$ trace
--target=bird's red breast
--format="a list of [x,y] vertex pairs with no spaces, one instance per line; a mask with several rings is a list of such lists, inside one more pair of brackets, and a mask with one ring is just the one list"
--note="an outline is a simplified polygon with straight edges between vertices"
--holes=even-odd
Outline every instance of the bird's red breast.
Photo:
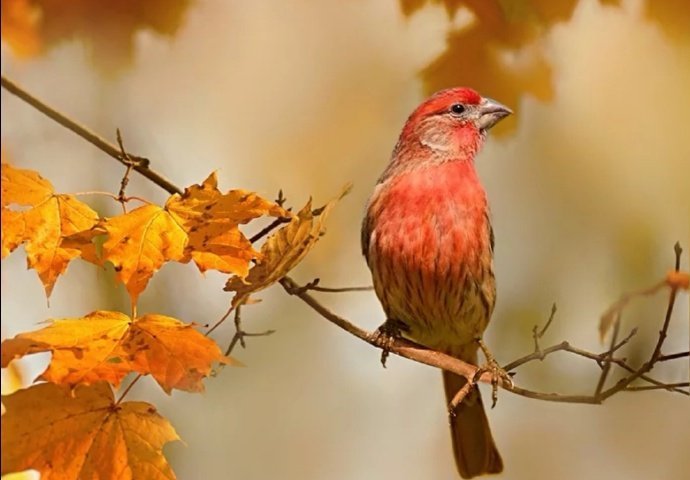
[[455,353],[460,346],[469,343],[484,329],[493,305],[493,274],[491,270],[491,234],[485,193],[479,182],[472,161],[452,161],[420,167],[392,176],[378,186],[370,202],[367,217],[373,219],[367,255],[373,274],[374,286],[388,316],[402,321],[410,327],[410,336],[427,346]]

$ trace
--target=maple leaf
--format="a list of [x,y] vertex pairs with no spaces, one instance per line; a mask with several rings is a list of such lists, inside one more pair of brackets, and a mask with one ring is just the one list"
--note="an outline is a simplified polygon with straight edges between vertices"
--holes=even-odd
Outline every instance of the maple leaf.
[[236,292],[232,302],[233,308],[242,303],[252,294],[268,287],[282,278],[299,263],[316,243],[324,232],[325,222],[335,204],[349,192],[351,188],[348,184],[343,190],[341,194],[316,210],[312,210],[312,203],[311,198],[307,203],[298,213],[293,220],[267,239],[261,250],[262,260],[251,269],[246,279],[235,277],[229,278],[223,290]]
[[175,219],[183,226],[189,237],[184,262],[193,259],[201,272],[211,269],[244,277],[248,274],[250,261],[259,257],[259,253],[237,227],[263,215],[278,217],[286,217],[291,215],[278,205],[263,198],[254,193],[243,190],[232,190],[224,194],[217,189],[217,179],[214,171],[201,185],[194,185],[186,189],[182,195],[173,195],[166,203],[166,208]]
[[53,187],[51,183],[43,177],[36,171],[13,168],[9,163],[3,162],[1,166],[1,175],[2,179],[1,186],[1,206],[4,208],[11,204],[26,206],[33,206],[49,198],[53,193]]
[[[77,243],[63,244],[63,238],[90,229],[98,220],[97,213],[71,195],[55,194],[52,185],[35,171],[16,169],[8,164],[2,164],[2,237],[1,254],[3,259],[21,244],[25,244],[28,267],[36,270],[44,286],[47,297],[51,294],[57,278],[65,271],[70,261],[82,254]],[[18,205],[31,208],[20,211],[10,209],[10,205]]]
[[105,380],[116,387],[130,371],[151,375],[168,394],[172,388],[194,392],[203,391],[202,379],[210,374],[213,362],[232,364],[237,363],[222,354],[217,344],[197,331],[194,326],[164,315],[150,314],[133,320],[122,312],[96,311],[82,318],[53,319],[48,326],[36,331],[23,333],[2,342],[1,355],[1,364],[3,368],[16,358],[35,353],[48,351],[52,353],[51,362],[39,378],[55,383],[69,385],[90,384]]
[[158,414],[154,406],[144,402],[127,402],[116,404],[110,387],[105,383],[77,387],[74,391],[47,382],[2,397],[8,412],[1,418],[2,474],[30,469],[38,470],[43,480],[58,479],[100,479],[104,480],[157,479],[174,479],[175,475],[163,455],[162,448],[168,442],[179,440],[177,433],[167,420]]
[[104,220],[97,227],[108,235],[103,245],[102,259],[113,264],[118,279],[124,284],[132,299],[132,303],[136,303],[139,295],[146,287],[150,278],[166,261],[180,261],[184,256],[184,250],[187,240],[187,235],[183,228],[161,207],[154,205],[145,205],[125,214]]
[[290,215],[275,203],[266,200],[253,193],[240,190],[232,190],[224,194],[218,190],[216,176],[213,172],[202,184],[187,188],[182,195],[172,195],[164,207],[145,205],[125,214],[102,221],[96,229],[106,233],[108,237],[103,246],[103,260],[109,261],[114,265],[118,279],[124,283],[134,304],[152,276],[167,261],[186,263],[193,260],[201,272],[211,269],[243,277],[248,274],[250,261],[260,256],[237,226],[263,215],[284,216]]

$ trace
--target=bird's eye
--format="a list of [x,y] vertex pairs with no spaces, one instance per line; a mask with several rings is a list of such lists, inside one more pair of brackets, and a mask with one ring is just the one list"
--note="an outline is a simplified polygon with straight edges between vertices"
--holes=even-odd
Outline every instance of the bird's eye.
[[466,109],[464,105],[457,103],[452,105],[450,109],[453,114],[459,115],[465,112]]

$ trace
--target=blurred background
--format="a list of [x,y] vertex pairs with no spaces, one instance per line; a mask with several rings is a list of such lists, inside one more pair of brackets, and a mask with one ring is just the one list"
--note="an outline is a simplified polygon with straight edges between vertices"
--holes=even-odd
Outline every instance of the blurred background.
[[[410,111],[431,91],[465,84],[512,107],[517,113],[495,129],[477,164],[491,201],[496,238],[497,308],[486,339],[502,364],[532,350],[531,327],[545,322],[553,301],[560,308],[544,344],[566,340],[592,351],[602,350],[597,331],[599,315],[623,292],[657,282],[673,264],[673,244],[678,240],[690,250],[690,4],[683,0],[326,0],[315,2],[188,0],[117,1],[2,0],[2,73],[63,112],[113,141],[119,127],[129,151],[151,158],[153,167],[184,187],[218,170],[221,188],[250,188],[271,199],[283,188],[289,204],[300,208],[311,194],[319,204],[334,195],[347,180],[355,187],[330,217],[328,233],[292,276],[303,283],[318,276],[326,286],[367,285],[371,277],[360,254],[359,231],[364,205]],[[263,302],[243,310],[246,330],[277,329],[273,336],[248,340],[248,348],[234,353],[247,367],[222,369],[202,395],[176,392],[168,398],[150,379],[139,382],[128,398],[150,401],[170,420],[186,443],[169,444],[164,450],[179,478],[304,479],[456,479],[439,371],[395,357],[380,368],[378,351],[331,325],[277,286],[259,295]],[[552,404],[503,393],[489,417],[507,469],[499,478],[681,479],[690,476],[690,409],[687,397],[665,392],[619,394],[602,406]],[[17,166],[38,170],[62,192],[118,189],[123,168],[107,156],[2,90],[2,138],[3,153]],[[2,262],[2,336],[8,338],[50,317],[80,316],[96,309],[128,310],[127,296],[108,273],[76,261],[57,285],[48,305],[35,272],[27,271],[20,251]],[[225,278],[211,273],[202,278],[192,265],[169,264],[160,271],[140,300],[139,311],[160,313],[203,324],[216,322],[231,298],[221,290]],[[520,370],[515,382],[527,388],[564,393],[590,393],[599,371],[587,362],[556,356]],[[655,342],[667,299],[662,294],[635,302],[624,314],[624,329],[641,328],[625,355],[641,363]],[[384,318],[373,292],[321,296],[324,303],[361,326],[373,330]],[[666,353],[688,349],[688,295],[680,296]],[[669,382],[688,381],[688,360],[665,363],[654,375]],[[140,178],[132,178],[127,192],[164,202],[165,193]],[[45,366],[46,355],[19,363],[22,381],[29,382]],[[227,345],[234,331],[229,323],[217,331],[216,341]],[[99,200],[92,204],[103,214],[115,214],[117,206]]]

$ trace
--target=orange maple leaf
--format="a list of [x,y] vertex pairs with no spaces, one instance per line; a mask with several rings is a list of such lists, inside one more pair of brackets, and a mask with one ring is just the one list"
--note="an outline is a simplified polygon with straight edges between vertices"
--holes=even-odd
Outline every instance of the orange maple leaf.
[[316,243],[324,232],[325,222],[335,204],[349,192],[351,188],[348,184],[343,190],[341,194],[316,210],[312,210],[312,204],[311,199],[298,213],[293,220],[267,239],[261,250],[261,260],[250,271],[246,278],[232,277],[226,283],[224,290],[236,292],[232,302],[233,307],[243,303],[251,294],[268,287],[282,278],[302,260]]
[[187,240],[187,234],[179,224],[161,207],[154,205],[145,205],[125,214],[102,221],[97,227],[109,236],[103,245],[102,253],[103,260],[110,261],[114,266],[118,279],[124,284],[132,299],[132,303],[136,303],[139,295],[146,287],[151,277],[166,261],[180,261],[184,256],[184,250]]
[[[29,267],[36,270],[44,286],[47,296],[50,296],[58,276],[64,273],[70,261],[82,253],[75,242],[69,245],[63,244],[63,238],[90,229],[98,220],[97,213],[71,195],[55,194],[52,185],[35,171],[17,169],[5,163],[2,166],[2,237],[1,254],[3,259],[24,242]],[[20,211],[9,209],[12,204],[31,208]]]
[[185,261],[193,259],[201,272],[211,269],[244,277],[248,274],[249,262],[259,256],[259,252],[253,249],[251,244],[237,227],[265,214],[276,217],[286,217],[291,215],[278,205],[261,197],[254,193],[242,190],[232,190],[224,194],[218,190],[216,174],[212,173],[201,185],[194,185],[186,189],[182,195],[174,195],[166,202],[166,208],[170,213],[183,227],[188,234],[189,239],[186,249]]
[[249,262],[260,256],[237,226],[263,215],[282,216],[290,215],[275,203],[266,200],[253,193],[235,189],[224,194],[218,190],[216,176],[213,172],[202,184],[187,188],[183,194],[170,196],[164,207],[145,205],[125,214],[105,220],[95,227],[109,235],[103,246],[103,260],[109,261],[114,265],[119,280],[124,283],[134,304],[152,276],[167,261],[187,263],[193,259],[201,272],[211,269],[244,277],[249,272]]
[[123,313],[107,311],[96,311],[82,318],[53,320],[49,325],[37,331],[23,333],[2,342],[1,355],[1,364],[4,369],[13,359],[40,352],[52,352],[51,362],[40,378],[54,383],[71,385],[96,383],[104,380],[117,387],[127,373],[134,372],[151,375],[168,394],[173,388],[194,392],[203,391],[202,379],[210,374],[213,362],[230,364],[237,363],[222,354],[217,344],[197,331],[192,325],[167,316],[150,314],[133,320]]
[[176,478],[162,453],[162,447],[169,442],[179,440],[177,433],[167,420],[158,414],[154,406],[144,402],[127,402],[116,404],[110,387],[105,383],[77,387],[74,391],[47,382],[2,397],[7,411],[2,418],[1,435],[2,474],[32,469],[37,470],[43,479],[77,479],[128,480],[141,478],[163,480]]

